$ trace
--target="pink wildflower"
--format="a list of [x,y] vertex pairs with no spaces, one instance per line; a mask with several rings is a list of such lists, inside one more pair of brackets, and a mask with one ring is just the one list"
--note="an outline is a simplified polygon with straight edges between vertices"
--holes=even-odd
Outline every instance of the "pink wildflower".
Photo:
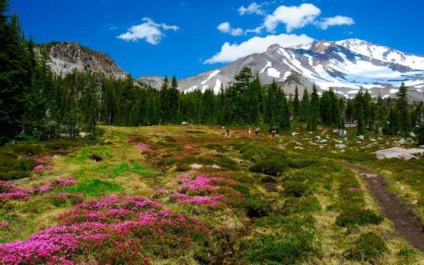
[[138,149],[145,152],[152,152],[152,150],[146,145],[142,143],[141,143],[137,145],[137,149]]
[[35,166],[33,170],[39,172],[44,170],[44,166],[42,165],[38,165],[36,166]]

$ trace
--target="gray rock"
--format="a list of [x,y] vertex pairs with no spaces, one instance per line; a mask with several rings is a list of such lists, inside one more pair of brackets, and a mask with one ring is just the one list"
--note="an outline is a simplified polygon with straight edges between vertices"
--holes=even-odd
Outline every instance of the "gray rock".
[[376,157],[379,159],[386,159],[395,158],[409,160],[413,159],[417,159],[417,157],[413,155],[423,155],[424,153],[424,149],[420,148],[409,149],[398,147],[392,147],[392,148],[380,150],[376,152]]
[[337,144],[336,143],[335,148],[341,149],[345,149],[346,147],[346,145],[344,144]]
[[364,136],[365,135],[360,135],[356,137],[356,140],[359,141],[363,141],[365,139]]
[[402,145],[406,144],[406,140],[403,138],[402,138],[397,142],[401,145]]

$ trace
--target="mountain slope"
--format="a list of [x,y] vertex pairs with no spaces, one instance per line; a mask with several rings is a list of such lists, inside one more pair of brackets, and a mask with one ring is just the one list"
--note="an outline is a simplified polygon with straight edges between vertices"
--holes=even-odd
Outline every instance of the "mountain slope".
[[[410,89],[410,94],[413,99],[424,99],[424,56],[410,55],[387,47],[381,46],[357,39],[351,39],[336,42],[321,41],[295,47],[284,48],[277,44],[270,46],[266,52],[259,54],[253,54],[229,64],[219,69],[215,69],[189,78],[179,80],[179,88],[183,91],[192,91],[196,89],[204,90],[211,87],[217,93],[221,86],[226,86],[234,81],[233,77],[245,66],[251,67],[253,73],[258,74],[263,84],[269,84],[274,80],[283,82],[293,75],[298,76],[300,85],[310,88],[313,82],[322,90],[333,89],[342,96],[351,97],[355,95],[361,87],[367,89],[375,96],[379,94],[386,97],[394,96],[403,81]],[[284,89],[291,88],[288,92],[290,93],[294,86],[286,84]]]
[[[60,75],[65,75],[75,69],[80,72],[89,71],[100,73],[116,78],[123,78],[127,75],[109,56],[101,52],[95,51],[76,43],[72,42],[51,42],[53,43],[46,44],[47,52],[49,56],[49,60],[48,64],[54,73]],[[42,49],[39,45],[38,50]]]

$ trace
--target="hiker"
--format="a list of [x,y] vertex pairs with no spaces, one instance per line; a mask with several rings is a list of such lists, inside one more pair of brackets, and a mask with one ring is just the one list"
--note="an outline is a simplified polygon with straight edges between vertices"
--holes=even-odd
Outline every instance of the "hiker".
[[226,134],[228,138],[230,135],[230,131],[229,127],[226,127]]
[[347,133],[345,129],[343,132],[343,138],[346,138],[347,137]]
[[272,137],[274,138],[276,134],[276,130],[274,128],[271,132]]
[[255,135],[258,136],[259,134],[259,128],[258,126],[255,130]]
[[251,135],[251,127],[249,127],[248,132],[249,138]]

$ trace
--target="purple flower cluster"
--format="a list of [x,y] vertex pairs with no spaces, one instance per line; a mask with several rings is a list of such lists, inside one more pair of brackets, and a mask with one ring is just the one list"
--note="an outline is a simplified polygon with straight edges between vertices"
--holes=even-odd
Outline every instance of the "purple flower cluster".
[[178,203],[187,204],[207,205],[211,208],[214,208],[219,205],[221,200],[225,200],[227,196],[223,195],[216,195],[211,197],[205,196],[196,196],[192,197],[186,194],[179,193],[175,193],[170,196],[175,199],[176,199]]
[[137,149],[142,151],[145,152],[150,152],[154,151],[152,150],[146,145],[142,143],[138,143],[140,144],[137,144]]
[[38,165],[34,167],[34,171],[38,172],[46,170],[50,170],[54,167],[53,166],[49,164],[52,159],[52,157],[48,156],[44,156],[46,157],[37,158],[34,160]]
[[3,203],[10,199],[27,200],[30,196],[31,193],[27,190],[16,186],[10,185],[8,182],[4,181],[0,181],[0,203]]
[[65,186],[73,185],[75,182],[74,178],[71,175],[70,177],[63,179],[56,180],[51,183],[46,183],[38,187],[31,189],[27,189],[11,185],[10,183],[4,181],[0,181],[0,203],[3,203],[10,199],[27,200],[33,194],[38,194],[43,193],[53,188],[57,188]]
[[84,202],[59,217],[59,225],[32,235],[28,240],[11,242],[0,246],[0,264],[76,264],[80,257],[86,257],[90,255],[96,255],[97,261],[102,264],[107,263],[117,257],[122,260],[122,256],[126,257],[127,261],[138,257],[142,261],[147,259],[143,252],[143,242],[150,240],[155,242],[161,238],[168,241],[170,236],[180,235],[176,242],[189,246],[191,241],[190,233],[196,233],[203,234],[209,232],[207,228],[194,218],[172,213],[170,210],[161,210],[162,206],[157,202],[139,197],[125,197],[111,196],[103,199]]
[[179,191],[216,191],[220,189],[220,187],[219,186],[211,185],[221,182],[228,182],[230,181],[220,177],[210,178],[203,174],[197,176],[193,179],[192,177],[186,175],[180,176],[177,180],[180,185]]
[[180,185],[179,189],[179,193],[175,193],[171,194],[171,198],[175,199],[178,203],[187,204],[206,205],[213,208],[223,203],[220,202],[226,199],[226,195],[203,196],[220,190],[220,186],[215,185],[223,182],[228,183],[232,183],[235,181],[219,177],[208,177],[204,174],[201,174],[195,177],[191,177],[191,171],[179,177],[177,181]]

